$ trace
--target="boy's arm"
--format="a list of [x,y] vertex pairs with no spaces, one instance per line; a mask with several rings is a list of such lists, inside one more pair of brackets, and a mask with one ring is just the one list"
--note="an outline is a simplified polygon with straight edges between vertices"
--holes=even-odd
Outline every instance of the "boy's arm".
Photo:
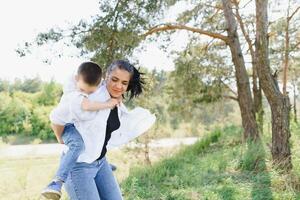
[[110,99],[106,102],[99,102],[91,101],[87,98],[86,97],[82,99],[81,108],[86,111],[96,111],[104,109],[116,107],[115,106],[120,103],[118,99]]
[[64,128],[64,126],[51,123],[51,127],[55,135],[57,140],[60,144],[64,144],[63,140],[62,139],[62,135]]

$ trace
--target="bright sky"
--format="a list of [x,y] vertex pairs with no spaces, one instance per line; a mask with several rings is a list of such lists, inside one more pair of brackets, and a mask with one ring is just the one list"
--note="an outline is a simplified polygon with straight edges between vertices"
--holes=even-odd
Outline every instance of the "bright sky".
[[[99,12],[98,5],[99,0],[28,0],[24,1],[16,0],[5,0],[0,2],[0,23],[1,27],[0,38],[0,78],[12,80],[17,77],[21,78],[28,77],[33,77],[38,75],[44,80],[49,80],[52,78],[62,83],[65,79],[66,75],[74,71],[81,62],[86,61],[86,58],[77,58],[71,55],[74,50],[63,46],[59,49],[68,55],[61,58],[53,59],[51,65],[45,64],[40,60],[47,54],[46,50],[41,49],[28,56],[21,58],[16,54],[15,50],[18,46],[18,44],[22,44],[26,41],[32,41],[37,34],[46,30],[52,27],[65,27],[69,24],[75,24],[81,19],[87,19]],[[156,68],[159,70],[172,70],[174,66],[172,59],[168,57],[166,53],[162,51],[157,43],[154,42],[150,44],[147,44],[145,52],[133,55],[139,60],[141,65],[150,69]],[[187,40],[187,33],[184,31],[178,31],[172,37],[172,48],[177,50],[183,47]],[[174,13],[179,12],[188,6],[179,4],[166,15],[165,21],[174,22]]]
[[[40,60],[47,53],[40,50],[31,55],[21,58],[16,54],[15,49],[21,44],[26,41],[32,41],[39,32],[45,31],[49,28],[57,26],[60,27],[65,27],[70,23],[76,23],[82,18],[87,19],[91,16],[99,12],[98,5],[98,0],[28,0],[24,1],[16,0],[6,0],[0,2],[0,22],[1,26],[0,39],[0,56],[1,60],[0,69],[0,78],[12,80],[17,77],[21,78],[28,77],[33,77],[38,75],[44,80],[49,80],[53,78],[61,83],[65,80],[65,76],[73,71],[82,62],[87,60],[84,58],[79,58],[68,56],[58,59],[53,59],[51,65],[45,64]],[[144,66],[150,69],[154,68],[166,70],[172,70],[174,66],[172,60],[161,50],[157,44],[154,43],[147,46],[147,51],[134,56],[139,58],[139,62]],[[61,51],[72,51],[72,50],[62,46]],[[181,39],[184,34],[180,33]]]

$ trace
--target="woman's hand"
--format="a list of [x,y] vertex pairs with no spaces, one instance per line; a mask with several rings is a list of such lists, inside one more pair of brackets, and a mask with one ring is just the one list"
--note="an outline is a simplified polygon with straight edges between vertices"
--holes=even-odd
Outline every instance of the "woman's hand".
[[51,127],[55,135],[58,142],[58,143],[63,144],[64,144],[63,139],[62,141],[62,136],[64,128],[64,126],[51,123]]
[[57,137],[57,139],[58,143],[63,144],[64,144],[64,142],[62,138],[63,137]]

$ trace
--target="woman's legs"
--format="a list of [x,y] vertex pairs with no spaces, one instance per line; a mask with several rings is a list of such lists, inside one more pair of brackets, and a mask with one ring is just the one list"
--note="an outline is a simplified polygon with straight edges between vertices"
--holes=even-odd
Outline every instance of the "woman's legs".
[[76,164],[69,174],[65,184],[65,188],[71,200],[123,200],[119,186],[113,174],[110,166],[105,157],[100,160],[94,162],[90,164],[86,163],[76,163]]
[[98,162],[94,162],[90,164],[86,163],[76,163],[75,167],[71,170],[65,184],[65,188],[69,196],[70,200],[100,200],[100,199],[97,187],[94,179],[98,171]]
[[119,185],[116,180],[113,174],[112,170],[105,157],[98,161],[99,162],[98,171],[95,178],[96,185],[98,189],[100,198],[102,200],[123,200]]

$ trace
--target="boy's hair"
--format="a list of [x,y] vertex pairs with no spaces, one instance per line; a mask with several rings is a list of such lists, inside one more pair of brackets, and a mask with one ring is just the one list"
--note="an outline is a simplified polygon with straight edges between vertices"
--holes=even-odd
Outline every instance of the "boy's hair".
[[101,67],[97,64],[93,62],[83,62],[79,67],[77,71],[77,74],[81,76],[83,79],[83,81],[89,85],[94,86],[99,84],[101,80],[102,75],[102,71]]

